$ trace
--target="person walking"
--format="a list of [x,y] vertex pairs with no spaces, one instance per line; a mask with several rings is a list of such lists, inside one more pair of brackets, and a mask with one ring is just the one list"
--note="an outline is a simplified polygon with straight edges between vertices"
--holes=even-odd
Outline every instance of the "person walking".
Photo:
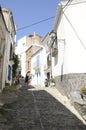
[[45,79],[45,87],[48,87],[48,79]]
[[17,79],[18,85],[20,82],[20,74],[19,76],[18,74]]
[[28,74],[26,74],[25,81],[26,86],[28,86],[29,81],[29,77]]

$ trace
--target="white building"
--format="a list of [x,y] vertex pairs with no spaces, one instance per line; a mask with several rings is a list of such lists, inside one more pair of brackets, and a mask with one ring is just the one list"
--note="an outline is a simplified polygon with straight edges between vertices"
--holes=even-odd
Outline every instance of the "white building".
[[5,50],[5,55],[4,62],[3,67],[4,65],[4,72],[3,70],[5,83],[10,84],[11,86],[12,82],[12,65],[14,64],[13,59],[14,49],[15,51],[16,38],[15,40],[16,33],[14,21],[12,12],[8,9],[4,8],[2,8],[2,10],[3,14],[7,29],[6,41]]
[[[5,58],[5,53],[6,39],[7,33],[7,29],[4,18],[1,7],[0,10],[0,93],[5,86],[5,79],[4,72]],[[6,71],[6,70],[5,69],[5,71]]]
[[13,16],[11,11],[5,8],[0,8],[0,91],[2,91],[6,84],[6,83],[11,85],[12,83],[12,70],[13,60],[13,56],[15,44],[15,27],[13,19]]
[[50,32],[51,33],[47,33],[47,34],[44,38],[43,40],[39,35],[36,35],[38,34],[26,36],[22,38],[19,41],[18,39],[18,44],[16,48],[16,54],[18,54],[20,58],[20,65],[21,71],[21,75],[25,77],[25,76],[28,71],[30,76],[31,75],[32,79],[31,77],[31,83],[32,85],[36,85],[45,86],[45,79],[48,79],[50,83],[51,76],[52,77],[54,77],[53,68],[54,70],[54,57],[51,57],[51,51],[50,53],[51,48],[49,47],[51,47],[50,42],[51,36],[52,38],[52,33]]
[[25,53],[28,47],[26,44],[27,42],[26,43],[27,40],[25,35],[23,38],[19,39],[16,47],[15,52],[19,57],[20,61],[20,70],[21,68],[20,72],[21,70],[21,75],[25,77],[26,73],[26,53]]
[[[59,3],[56,15],[54,24],[53,29],[57,34],[58,53],[58,59],[55,65],[54,70],[54,74],[56,78],[57,86],[63,86],[62,89],[65,89],[67,92],[69,97],[70,90],[71,91],[78,90],[85,85],[86,85],[86,74],[85,76],[86,70],[86,35],[85,37],[86,31],[86,0],[73,0],[68,2],[67,0],[66,0]],[[83,79],[83,83],[82,81]]]
[[32,35],[25,36],[22,38],[18,40],[18,45],[17,45],[15,53],[19,55],[20,61],[20,68],[21,74],[24,78],[25,77],[27,72],[31,70],[29,70],[30,68],[30,57],[35,53],[36,49],[36,48],[31,47],[36,45],[35,44],[39,45],[42,38],[42,37],[36,34]]
[[31,66],[32,82],[30,82],[34,85],[46,86],[45,85],[45,79],[48,79],[48,86],[52,85],[50,84],[50,80],[53,76],[54,79],[54,72],[53,74],[54,65],[54,61],[55,57],[53,56],[51,56],[55,54],[53,52],[52,55],[51,54],[52,47],[51,49],[52,44],[51,43],[53,42],[52,35],[53,37],[53,33],[52,30],[49,34],[48,32],[42,41],[40,46],[39,44],[40,48],[39,51],[36,52],[31,58]]
[[44,46],[42,45],[38,46],[40,47],[38,51],[31,57],[31,73],[32,77],[31,82],[32,85],[40,86],[44,87],[45,86],[44,82],[45,84],[45,80],[46,76],[44,71],[46,64],[47,66],[46,57],[46,51]]

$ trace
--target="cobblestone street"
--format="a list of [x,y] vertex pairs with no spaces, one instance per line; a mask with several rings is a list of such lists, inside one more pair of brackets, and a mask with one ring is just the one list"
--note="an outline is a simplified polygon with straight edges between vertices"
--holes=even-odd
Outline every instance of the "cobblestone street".
[[0,109],[0,130],[86,130],[86,125],[84,125],[80,119],[79,119],[70,111],[60,102],[53,97],[53,96],[43,89],[38,89],[34,87],[30,86],[28,88],[24,86],[12,93],[10,98],[11,98],[13,94],[14,98],[4,104]]

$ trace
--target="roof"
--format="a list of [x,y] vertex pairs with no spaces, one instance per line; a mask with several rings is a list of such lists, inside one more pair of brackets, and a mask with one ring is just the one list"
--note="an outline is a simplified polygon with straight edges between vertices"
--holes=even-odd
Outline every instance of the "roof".
[[[16,33],[15,26],[13,16],[12,11],[6,8],[2,8],[2,13],[5,12],[10,15],[10,16],[12,23],[13,28],[16,35]],[[3,16],[4,16],[4,15],[3,14]],[[5,19],[5,18],[4,17],[4,19]]]

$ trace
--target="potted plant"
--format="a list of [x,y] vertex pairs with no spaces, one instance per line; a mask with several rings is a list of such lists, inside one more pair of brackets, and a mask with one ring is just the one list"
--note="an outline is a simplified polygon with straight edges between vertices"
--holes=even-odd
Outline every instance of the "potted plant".
[[82,87],[80,91],[81,95],[81,96],[85,101],[86,99],[86,86]]
[[55,86],[55,78],[51,77],[50,82],[51,86]]

